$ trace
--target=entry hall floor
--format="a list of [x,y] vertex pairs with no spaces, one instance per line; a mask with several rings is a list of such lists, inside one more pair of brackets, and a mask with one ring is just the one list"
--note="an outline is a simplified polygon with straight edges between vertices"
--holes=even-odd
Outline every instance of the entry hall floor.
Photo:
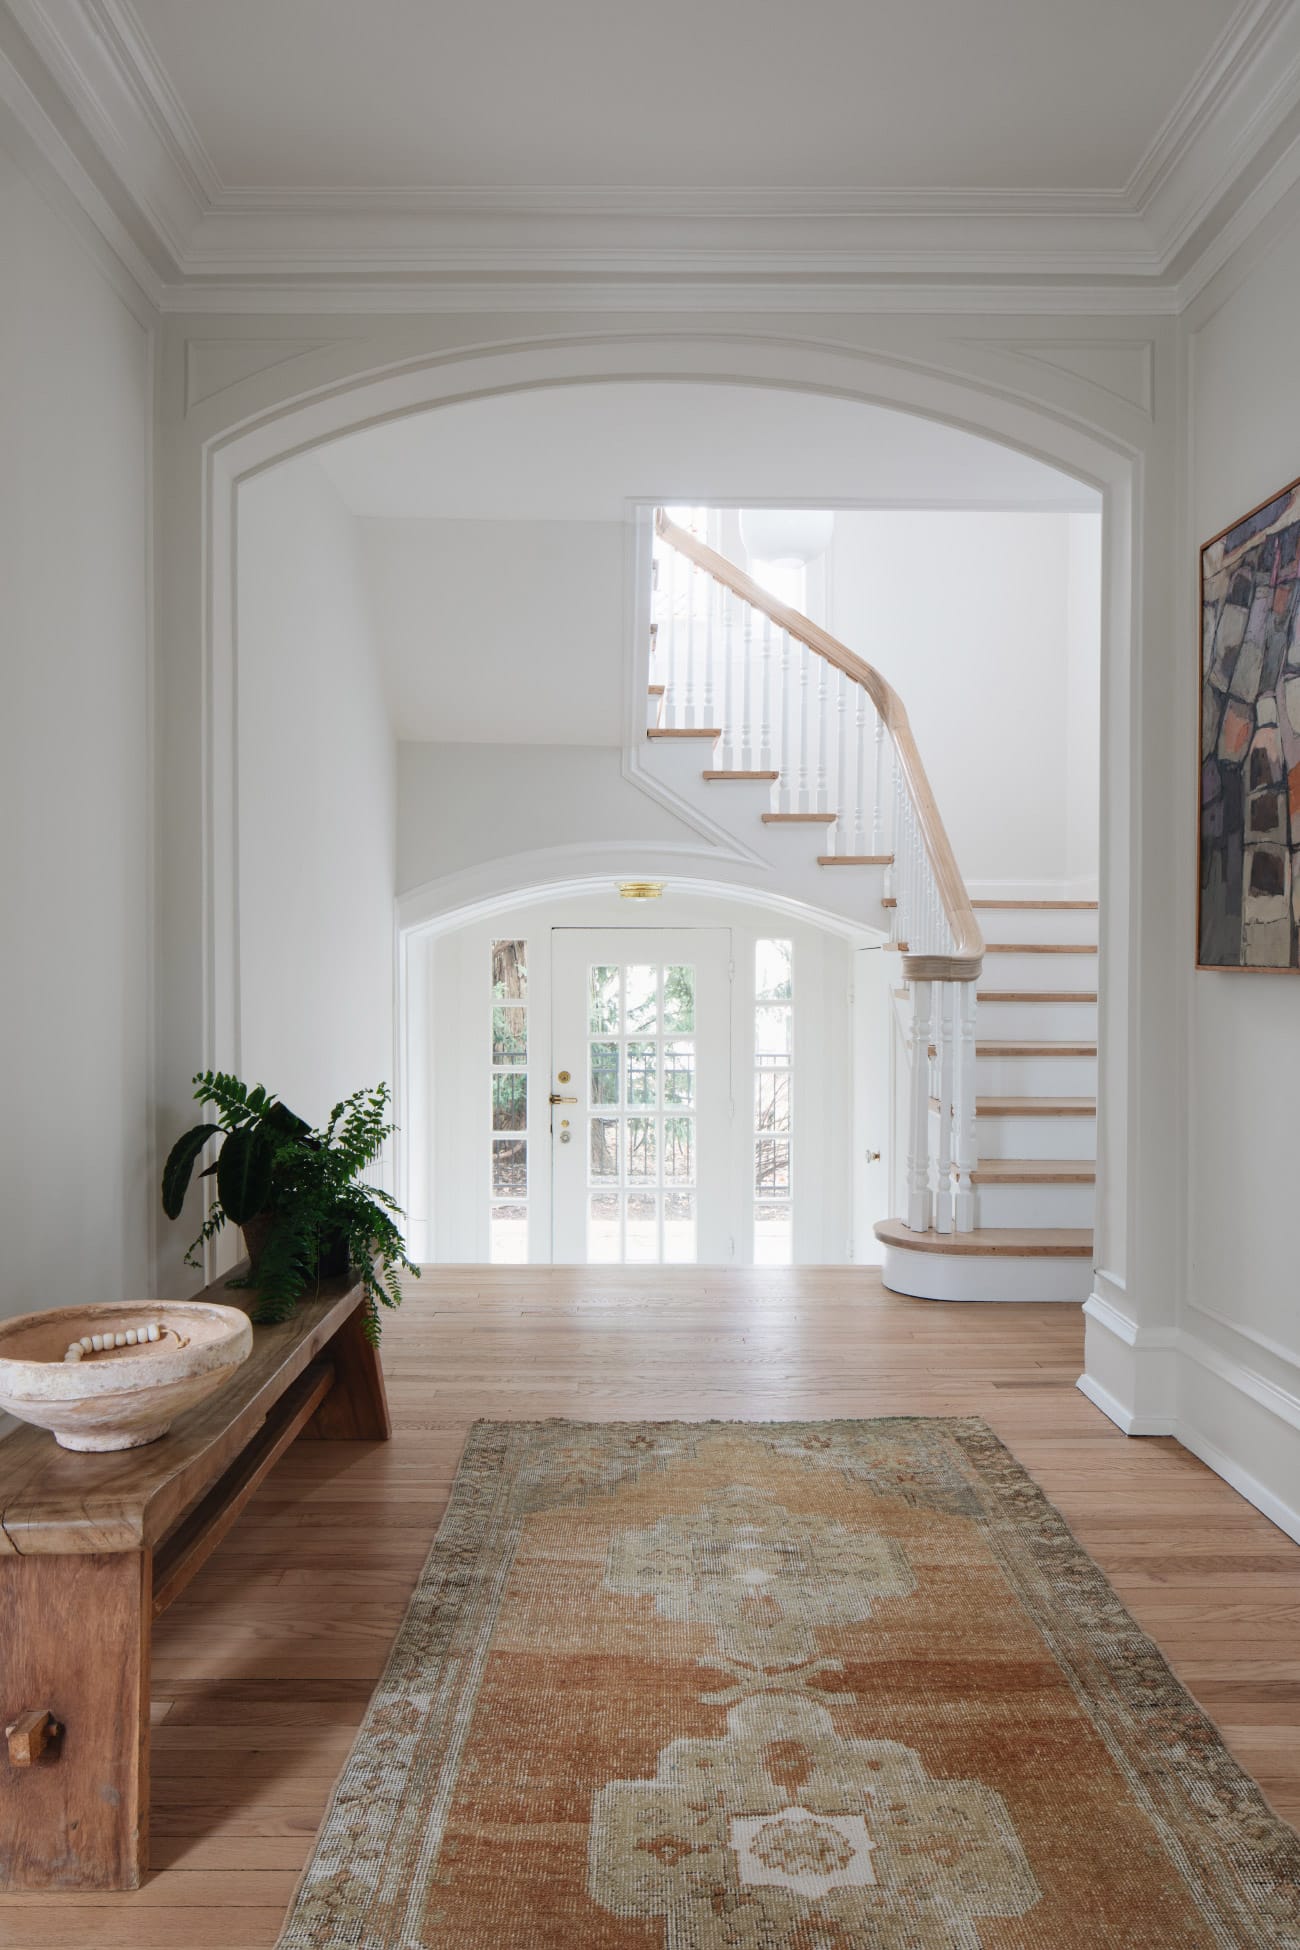
[[296,1444],[276,1468],[239,1524],[156,1630],[151,1877],[137,1894],[0,1897],[0,1947],[18,1950],[269,1950],[441,1514],[466,1431],[475,1418],[816,1418],[918,1413],[983,1415],[1057,1505],[1284,1818],[1300,1820],[1300,1549],[1172,1440],[1126,1439],[1076,1391],[1084,1322],[1074,1306],[933,1304],[890,1295],[868,1268],[755,1271],[458,1267],[431,1270],[384,1325],[383,1357],[396,1428],[390,1445]]

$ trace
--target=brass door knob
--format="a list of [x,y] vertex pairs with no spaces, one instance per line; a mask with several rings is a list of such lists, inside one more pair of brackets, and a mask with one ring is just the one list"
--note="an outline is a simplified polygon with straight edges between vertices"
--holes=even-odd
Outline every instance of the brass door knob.
[[576,1104],[578,1100],[576,1096],[568,1096],[556,1093],[551,1093],[549,1097],[549,1102],[553,1105],[561,1103],[572,1103]]

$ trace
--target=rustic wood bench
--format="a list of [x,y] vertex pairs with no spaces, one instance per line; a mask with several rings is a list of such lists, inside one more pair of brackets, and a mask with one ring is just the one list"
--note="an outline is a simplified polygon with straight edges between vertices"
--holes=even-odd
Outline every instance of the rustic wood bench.
[[[148,1865],[150,1652],[153,1620],[178,1596],[225,1535],[270,1469],[294,1439],[384,1440],[391,1430],[379,1357],[362,1332],[362,1287],[345,1278],[330,1281],[286,1323],[255,1327],[251,1357],[214,1398],[178,1418],[167,1436],[141,1449],[105,1454],[65,1452],[47,1432],[25,1427],[0,1441],[0,1724],[13,1731],[0,1753],[0,1889],[135,1889]],[[243,1300],[220,1280],[201,1297],[232,1305]]]

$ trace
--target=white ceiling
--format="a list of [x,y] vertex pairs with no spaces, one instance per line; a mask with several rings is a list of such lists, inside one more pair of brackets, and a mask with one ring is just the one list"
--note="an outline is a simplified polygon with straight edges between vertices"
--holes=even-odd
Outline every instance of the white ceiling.
[[134,16],[215,177],[225,189],[358,190],[487,187],[721,187],[865,190],[902,189],[1122,190],[1235,11],[1235,0],[877,0],[713,0],[661,0],[638,6],[567,0],[445,4],[399,0],[132,0]]
[[348,506],[359,516],[404,519],[620,521],[630,498],[736,506],[747,502],[1092,509],[1100,504],[1095,492],[1025,455],[937,422],[882,408],[811,394],[736,386],[660,382],[556,387],[461,403],[380,425],[319,449],[316,455]]
[[566,0],[0,0],[0,125],[10,113],[158,307],[175,312],[664,309],[861,310],[864,290],[878,309],[1180,311],[1217,270],[1228,225],[1258,222],[1300,173],[1300,0],[803,0],[660,0],[641,6]]

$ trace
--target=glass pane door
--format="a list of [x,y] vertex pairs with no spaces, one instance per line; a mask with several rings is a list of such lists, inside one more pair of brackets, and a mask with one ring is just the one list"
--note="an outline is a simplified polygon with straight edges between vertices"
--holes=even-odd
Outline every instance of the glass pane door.
[[555,1258],[597,1264],[678,1264],[730,1256],[730,1232],[726,1230],[725,1143],[730,1094],[729,930],[555,930],[553,937],[554,1055],[557,1065],[553,1102]]

